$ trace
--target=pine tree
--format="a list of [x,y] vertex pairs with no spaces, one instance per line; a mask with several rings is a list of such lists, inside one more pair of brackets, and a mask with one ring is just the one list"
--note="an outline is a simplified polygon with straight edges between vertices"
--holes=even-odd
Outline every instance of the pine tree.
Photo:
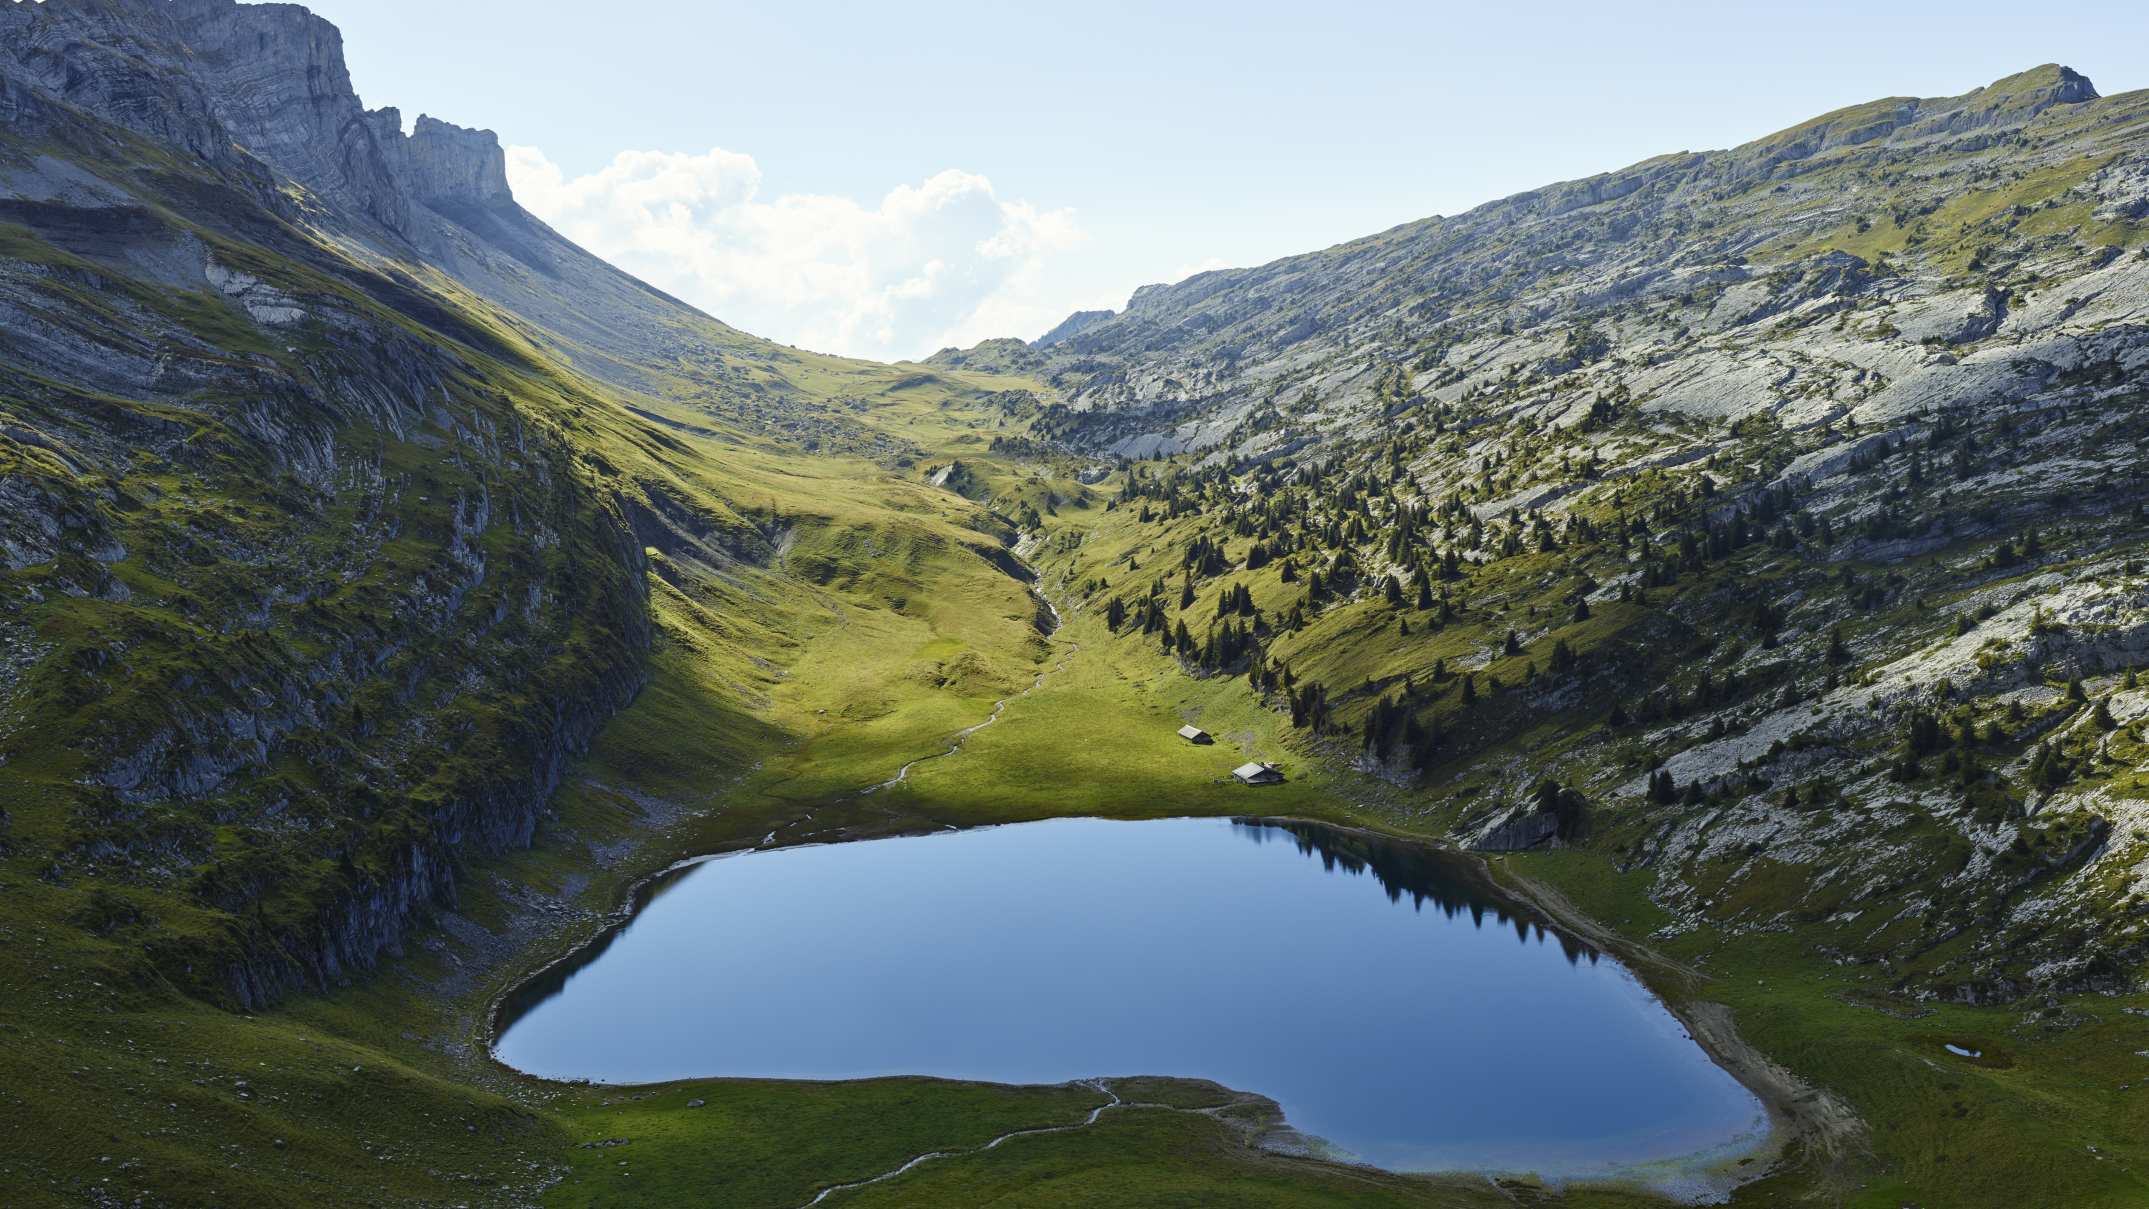
[[1565,674],[1572,671],[1577,661],[1575,656],[1565,639],[1560,639],[1555,644],[1549,663],[1551,670],[1557,674]]
[[2042,743],[2034,752],[2027,770],[2028,779],[2033,786],[2043,789],[2054,789],[2064,786],[2072,779],[2072,771],[2065,759],[2048,743]]

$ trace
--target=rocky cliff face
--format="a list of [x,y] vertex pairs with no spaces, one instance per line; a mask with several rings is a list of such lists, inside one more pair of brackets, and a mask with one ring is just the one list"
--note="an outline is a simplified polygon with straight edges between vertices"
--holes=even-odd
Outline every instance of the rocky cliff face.
[[[65,106],[143,138],[149,154],[213,167],[221,181],[243,183],[256,207],[278,220],[331,230],[346,250],[386,272],[414,258],[437,267],[471,294],[552,334],[551,352],[581,372],[624,390],[649,389],[652,366],[665,366],[664,382],[686,381],[743,425],[769,424],[779,418],[766,403],[799,396],[779,375],[742,369],[741,362],[767,362],[772,346],[729,328],[608,265],[561,237],[515,204],[506,180],[504,153],[495,134],[420,116],[407,136],[398,109],[365,109],[345,67],[340,34],[331,24],[294,5],[212,0],[52,0],[39,4],[0,4],[0,118],[18,112],[24,134]],[[27,182],[26,193],[95,185]],[[119,153],[108,145],[94,153],[107,159]]]
[[332,24],[293,4],[241,4],[234,0],[137,0],[131,3],[54,0],[0,8],[0,71],[35,87],[46,95],[231,171],[244,171],[249,158],[312,194],[302,205],[338,210],[346,221],[362,218],[408,240],[425,236],[429,220],[415,208],[433,203],[488,205],[509,201],[502,150],[491,132],[469,131],[424,117],[407,137],[396,109],[365,110],[345,67],[340,33]]
[[431,206],[494,206],[513,201],[505,173],[505,157],[496,135],[489,131],[465,129],[421,115],[407,143],[409,169],[405,177],[418,198]]

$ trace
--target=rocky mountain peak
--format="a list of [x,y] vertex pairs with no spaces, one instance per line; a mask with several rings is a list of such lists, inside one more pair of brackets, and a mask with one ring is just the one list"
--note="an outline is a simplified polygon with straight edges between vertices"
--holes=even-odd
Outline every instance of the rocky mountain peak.
[[1989,96],[2025,97],[2041,101],[2045,104],[2071,104],[2100,99],[2100,95],[2089,78],[2067,66],[2047,63],[2002,79],[1977,92]]
[[240,3],[236,0],[49,0],[0,6],[0,77],[12,77],[51,96],[223,167],[244,170],[248,158],[303,187],[312,207],[366,218],[407,239],[419,239],[421,222],[412,207],[490,205],[511,201],[499,140],[489,131],[468,130],[425,116],[407,137],[395,108],[366,111],[351,81],[337,27],[298,5]]
[[2021,125],[2058,106],[2074,105],[2101,99],[2091,80],[2070,68],[2055,64],[2045,64],[2004,78],[1958,98],[1925,103],[1913,132],[1949,134],[1992,127],[2011,127]]

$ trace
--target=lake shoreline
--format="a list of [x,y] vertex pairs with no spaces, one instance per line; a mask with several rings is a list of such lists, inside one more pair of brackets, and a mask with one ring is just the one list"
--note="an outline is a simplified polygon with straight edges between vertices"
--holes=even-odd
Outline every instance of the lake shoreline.
[[1695,1043],[1753,1094],[1770,1114],[1771,1130],[1763,1145],[1751,1153],[1757,1169],[1740,1177],[1738,1184],[1757,1178],[1798,1146],[1834,1167],[1841,1158],[1864,1148],[1866,1128],[1853,1110],[1832,1094],[1815,1087],[1755,1049],[1738,1030],[1729,1007],[1699,997],[1710,976],[1594,919],[1555,889],[1518,868],[1503,855],[1477,853],[1408,833],[1366,825],[1287,816],[1253,816],[1269,821],[1309,823],[1389,841],[1413,843],[1468,858],[1499,892],[1534,908],[1584,940],[1606,951],[1634,974],[1660,1003],[1686,1026]]
[[[1697,1044],[1762,1102],[1773,1122],[1769,1141],[1763,1149],[1773,1166],[1796,1147],[1832,1171],[1850,1154],[1866,1148],[1866,1127],[1855,1111],[1833,1094],[1812,1085],[1753,1047],[1738,1030],[1730,1007],[1699,997],[1710,976],[1593,920],[1552,887],[1507,864],[1484,861],[1488,874],[1501,881],[1503,887],[1617,956],[1687,1028]],[[1662,978],[1678,979],[1676,988],[1667,986]],[[1656,971],[1661,979],[1651,979],[1643,969]]]
[[[1244,824],[1314,826],[1336,834],[1407,845],[1468,871],[1476,889],[1524,914],[1541,913],[1554,927],[1611,955],[1677,1021],[1709,1060],[1753,1095],[1766,1116],[1768,1131],[1751,1147],[1741,1138],[1704,1152],[1556,1179],[1511,1171],[1460,1167],[1414,1172],[1339,1159],[1325,1142],[1294,1129],[1278,1104],[1272,1121],[1240,1131],[1252,1146],[1283,1156],[1419,1178],[1519,1179],[1551,1185],[1626,1187],[1686,1201],[1719,1199],[1732,1188],[1772,1170],[1795,1141],[1839,1140],[1844,1114],[1831,1113],[1822,1097],[1754,1051],[1731,1025],[1728,1011],[1694,997],[1695,984],[1705,977],[1595,923],[1549,889],[1473,853],[1415,835],[1325,819],[1248,814],[1178,816],[1189,819],[1226,819]],[[682,1081],[753,1081],[766,1076],[684,1075],[674,1078],[626,1081],[553,1079],[516,1068],[498,1056],[499,1040],[529,1006],[533,990],[550,978],[563,978],[596,958],[641,911],[665,881],[717,860],[757,852],[774,852],[860,841],[988,830],[1016,824],[888,827],[854,822],[801,836],[789,843],[740,843],[674,861],[634,882],[594,933],[508,983],[488,1001],[483,1020],[483,1050],[495,1070],[542,1083],[647,1088]],[[979,1080],[928,1075],[901,1076],[965,1083]],[[1247,1091],[1248,1096],[1276,1103],[1262,1091]],[[835,1078],[802,1081],[837,1083],[859,1080]]]

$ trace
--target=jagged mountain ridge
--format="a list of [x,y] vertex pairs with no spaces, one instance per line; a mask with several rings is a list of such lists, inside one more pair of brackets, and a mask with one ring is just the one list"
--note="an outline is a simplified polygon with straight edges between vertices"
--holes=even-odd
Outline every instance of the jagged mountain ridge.
[[668,388],[652,371],[669,369],[707,398],[732,400],[725,420],[750,427],[760,419],[752,402],[802,400],[777,368],[787,351],[733,329],[589,254],[516,204],[505,177],[505,154],[496,135],[421,115],[406,136],[398,108],[365,109],[345,67],[339,30],[297,4],[242,4],[234,0],[144,0],[138,3],[58,0],[0,8],[0,52],[10,86],[95,115],[248,180],[264,209],[329,234],[344,251],[395,273],[422,265],[438,269],[578,368],[614,386],[660,392]]
[[[2095,175],[2081,170],[2069,183],[2114,215],[2140,215],[2142,94],[2099,99],[2086,78],[2049,65],[1945,101],[1889,100],[1845,109],[1726,152],[1668,154],[1622,170],[1501,199],[1451,219],[1433,218],[1331,249],[1254,268],[1205,273],[1172,286],[1144,287],[1121,314],[1051,345],[1047,374],[1083,420],[1083,440],[1123,453],[1224,446],[1257,451],[1231,431],[1263,400],[1310,383],[1324,396],[1323,424],[1361,420],[1381,361],[1439,354],[1447,377],[1437,391],[1450,400],[1524,356],[1553,361],[1566,327],[1700,293],[1732,296],[1724,308],[1691,317],[1705,335],[1732,333],[1802,306],[1913,302],[1924,304],[1902,344],[1970,334],[1983,294],[1956,300],[1963,284],[1897,262],[1898,276],[1879,275],[1863,257],[1833,258],[1835,229],[1906,207],[1924,209],[2002,174],[2024,174],[2083,157],[2120,157]],[[1643,345],[1657,359],[1692,351],[1652,340]],[[2127,289],[2138,289],[2137,268],[2118,266]],[[1849,370],[1879,368],[1869,354]],[[1890,370],[1906,358],[1891,348]]]
[[414,243],[433,234],[417,207],[509,201],[504,154],[493,135],[421,117],[408,137],[396,108],[363,109],[344,63],[340,33],[331,23],[296,5],[242,5],[224,0],[178,0],[161,4],[62,3],[10,5],[0,12],[0,47],[6,47],[11,76],[59,102],[78,107],[226,169],[255,174],[267,188],[271,171],[315,196],[312,204],[341,208],[346,219],[361,216]]

